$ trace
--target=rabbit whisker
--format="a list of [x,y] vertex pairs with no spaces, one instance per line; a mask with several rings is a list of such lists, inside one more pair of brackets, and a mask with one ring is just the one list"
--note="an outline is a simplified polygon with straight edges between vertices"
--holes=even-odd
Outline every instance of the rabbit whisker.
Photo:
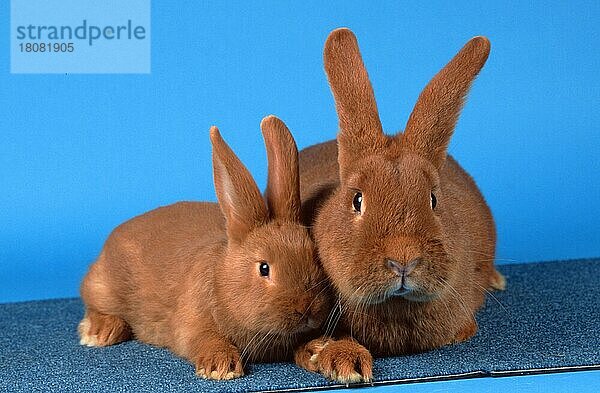
[[[242,358],[243,366],[247,360],[245,360],[245,356],[250,354],[250,352],[251,346],[256,339],[262,332],[258,330],[246,344],[243,349],[240,355],[240,358]],[[250,357],[249,355],[248,358]]]
[[311,307],[314,303],[320,294],[327,289],[328,289],[331,284],[329,283],[323,287],[313,298],[311,302],[306,308],[306,309],[303,314],[302,313],[301,320],[305,316],[307,312],[309,312]]
[[[322,284],[324,282],[328,281],[328,279],[326,276],[325,278],[319,281],[315,284],[305,290],[305,292],[307,292]],[[330,282],[329,285],[331,285]]]
[[[340,308],[340,313],[341,311],[341,299],[338,297],[328,316],[326,320],[326,327],[325,336],[327,336],[331,337],[330,329],[336,313],[338,312],[338,308]],[[333,332],[333,329],[331,329],[331,332]]]

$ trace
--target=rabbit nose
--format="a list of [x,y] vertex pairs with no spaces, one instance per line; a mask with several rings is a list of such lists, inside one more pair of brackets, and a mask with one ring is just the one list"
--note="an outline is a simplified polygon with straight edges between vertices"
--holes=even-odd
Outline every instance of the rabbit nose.
[[386,264],[394,273],[400,277],[405,277],[409,275],[420,261],[420,258],[414,258],[407,263],[403,264],[399,262],[392,259],[386,259]]

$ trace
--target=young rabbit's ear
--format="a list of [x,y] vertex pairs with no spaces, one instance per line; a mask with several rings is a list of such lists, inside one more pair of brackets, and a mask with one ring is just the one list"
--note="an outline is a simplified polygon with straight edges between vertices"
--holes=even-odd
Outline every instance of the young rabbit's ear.
[[334,97],[339,120],[340,132],[338,136],[340,169],[344,173],[345,167],[352,163],[346,162],[369,151],[376,151],[381,148],[385,147],[386,141],[382,128],[372,87],[359,50],[356,38],[349,29],[343,28],[333,31],[326,40],[324,51],[324,61],[325,69]]
[[268,177],[266,193],[267,202],[272,218],[295,222],[300,222],[300,191],[298,167],[298,152],[296,144],[289,130],[283,121],[272,115],[264,118],[261,123],[261,129],[264,139],[267,152],[268,164]]
[[427,85],[421,93],[409,118],[402,139],[403,147],[428,159],[439,169],[445,161],[446,151],[467,93],[473,81],[487,60],[491,45],[486,37],[475,37],[470,40],[460,51]]
[[210,130],[210,137],[213,149],[213,166],[214,182],[218,201],[227,223],[227,233],[229,240],[239,243],[252,229],[267,222],[268,218],[267,209],[257,185],[248,171],[222,138],[217,127],[212,126]]

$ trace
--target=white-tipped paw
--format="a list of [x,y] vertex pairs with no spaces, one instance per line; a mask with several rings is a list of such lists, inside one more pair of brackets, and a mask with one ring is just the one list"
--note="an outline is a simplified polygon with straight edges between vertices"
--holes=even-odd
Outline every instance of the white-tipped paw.
[[491,289],[495,290],[499,290],[502,291],[506,289],[506,278],[499,272],[495,270],[492,274],[491,280],[490,281],[490,285]]
[[96,347],[101,346],[98,340],[98,336],[96,335],[89,334],[90,330],[90,321],[86,316],[80,323],[78,327],[78,331],[80,336],[80,342],[79,340],[80,345],[91,347]]
[[196,375],[204,379],[221,380],[229,380],[243,376],[243,369],[239,353],[235,347],[225,347],[217,351],[199,356],[195,361],[196,371]]
[[310,371],[319,372],[327,378],[334,381],[348,385],[349,384],[361,382],[370,382],[372,379],[372,358],[368,350],[356,342],[350,339],[332,340],[334,339],[316,339],[305,345],[296,355],[296,361],[298,365],[305,368]]

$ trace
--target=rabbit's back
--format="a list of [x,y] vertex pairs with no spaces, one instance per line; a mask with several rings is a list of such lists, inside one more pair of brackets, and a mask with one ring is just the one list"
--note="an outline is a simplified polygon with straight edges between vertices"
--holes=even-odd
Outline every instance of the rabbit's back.
[[[98,259],[91,267],[82,284],[81,292],[84,302],[99,312],[121,317],[131,326],[136,337],[148,342],[164,345],[165,339],[172,336],[173,325],[181,316],[173,315],[177,304],[185,297],[185,292],[192,288],[207,300],[211,299],[213,272],[211,262],[219,258],[226,240],[224,219],[218,206],[214,203],[183,202],[161,207],[134,218],[122,224],[111,233]],[[194,280],[193,286],[186,283],[190,280]]]
[[456,270],[463,275],[464,284],[463,288],[472,288],[473,307],[477,308],[483,303],[485,292],[480,288],[488,288],[493,278],[496,240],[496,231],[492,213],[483,196],[472,177],[448,154],[445,164],[440,171],[440,177],[444,194],[445,202],[448,206],[443,217],[445,231],[450,243],[446,247],[459,265]]

